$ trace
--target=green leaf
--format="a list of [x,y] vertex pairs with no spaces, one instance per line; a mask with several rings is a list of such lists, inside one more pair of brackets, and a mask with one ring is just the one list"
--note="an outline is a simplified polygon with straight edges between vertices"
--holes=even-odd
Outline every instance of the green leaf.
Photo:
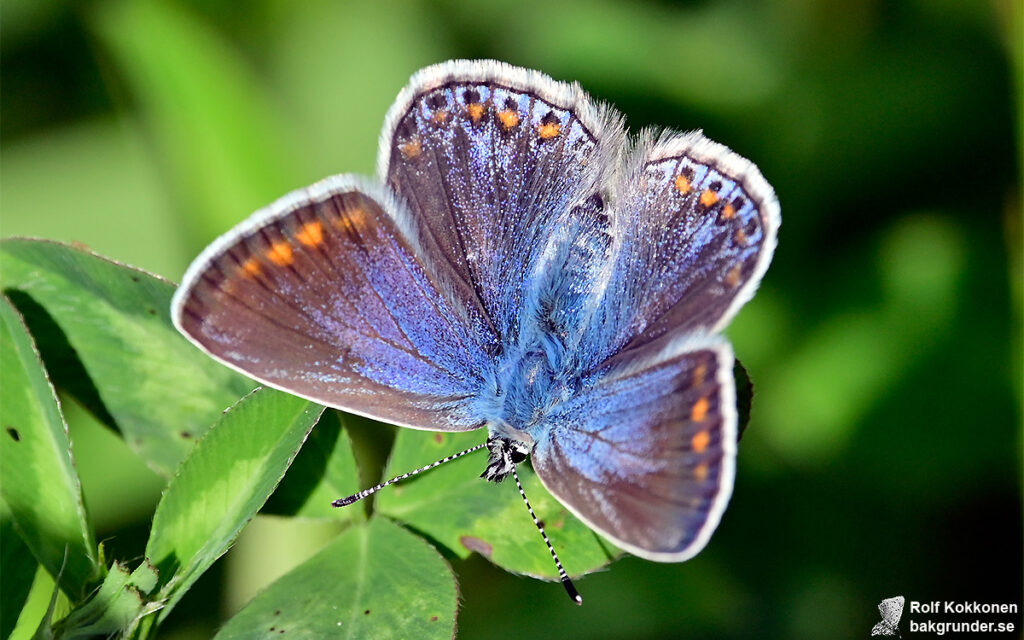
[[8,514],[4,513],[0,516],[0,588],[0,638],[9,638],[17,623],[21,612],[28,599],[38,564],[30,550],[14,529],[13,523]]
[[107,2],[94,16],[99,39],[105,45],[121,79],[127,83],[129,92],[137,97],[144,117],[181,200],[181,209],[197,239],[207,239],[236,224],[240,218],[282,194],[309,181],[306,172],[299,170],[304,161],[298,149],[288,145],[293,136],[281,125],[288,119],[274,107],[260,83],[235,50],[207,25],[177,4],[157,0],[150,2]]
[[[500,567],[513,572],[548,579],[558,578],[555,565],[512,480],[496,485],[479,478],[487,458],[484,450],[397,484],[378,494],[376,511],[405,523],[428,536],[460,557],[466,557],[473,551],[479,552]],[[527,496],[568,572],[575,576],[593,571],[605,565],[620,552],[600,538],[570,513],[544,487],[528,465],[519,465],[518,470]],[[432,433],[400,429],[386,474],[390,478],[479,443],[486,436],[481,432],[456,434]]]
[[72,611],[55,625],[56,636],[66,640],[109,635],[120,632],[126,636],[132,631],[146,609],[145,597],[156,584],[156,571],[146,562],[131,573],[122,565],[115,561],[100,588],[83,604]]
[[[417,0],[389,0],[386,11],[377,3],[314,1],[272,6],[274,12],[285,11],[280,19],[275,19],[275,29],[268,31],[264,52],[277,91],[289,101],[289,113],[302,139],[316,143],[303,145],[303,155],[313,166],[316,177],[340,171],[357,171],[372,175],[375,167],[381,124],[397,93],[415,70],[445,59],[453,52],[448,40],[449,15]],[[311,61],[358,61],[358,64],[330,64],[330,80],[325,80],[323,65]],[[380,47],[380,42],[402,42],[400,47]],[[358,87],[358,99],[353,99],[354,87]]]
[[457,602],[455,581],[450,568],[441,556],[421,538],[382,518],[373,518],[368,523],[350,528],[312,558],[278,580],[253,600],[221,629],[215,638],[222,640],[261,638],[429,638],[448,639],[454,636]]
[[80,482],[74,465],[71,444],[55,393],[48,379],[32,339],[15,308],[4,297],[0,302],[0,369],[3,373],[0,396],[0,494],[20,535],[38,561],[54,576],[59,576],[60,587],[74,600],[82,599],[93,584],[103,576],[103,569],[96,555],[96,546],[83,501]]
[[225,552],[245,525],[270,496],[323,411],[323,407],[297,397],[261,387],[238,402],[196,445],[169,484],[157,508],[145,556],[158,570],[160,577],[160,597],[169,600],[160,614],[161,621],[193,582]]
[[167,197],[164,171],[151,156],[152,147],[137,130],[111,115],[104,117],[98,114],[85,120],[69,121],[40,135],[12,136],[3,143],[3,235],[41,237],[53,240],[81,242],[104,254],[116,255],[124,262],[159,273],[181,273],[192,250],[181,221],[174,215],[172,199]]
[[269,514],[332,519],[361,517],[364,512],[360,509],[340,509],[330,506],[333,500],[359,491],[359,472],[345,424],[351,417],[334,410],[326,412],[306,441],[282,482],[263,508],[262,513]]
[[58,386],[68,389],[101,418],[117,425],[128,444],[154,469],[169,476],[194,443],[226,408],[256,385],[250,380],[213,361],[180,336],[171,324],[168,305],[175,286],[159,278],[71,246],[43,241],[12,239],[0,242],[0,283],[25,315]]

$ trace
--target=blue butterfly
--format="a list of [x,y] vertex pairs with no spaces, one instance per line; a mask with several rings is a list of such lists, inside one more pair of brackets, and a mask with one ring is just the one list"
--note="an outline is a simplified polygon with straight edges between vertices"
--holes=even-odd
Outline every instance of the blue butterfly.
[[[542,483],[572,513],[623,550],[654,561],[685,561],[703,548],[720,519],[732,492],[738,423],[732,346],[718,334],[756,290],[775,249],[781,213],[774,192],[754,165],[699,133],[645,132],[630,140],[619,113],[590,99],[578,85],[557,82],[543,74],[493,61],[451,61],[416,72],[387,115],[380,142],[377,182],[349,175],[334,176],[285,196],[252,216],[209,246],[189,268],[172,304],[177,329],[212,357],[264,383],[334,408],[411,428],[453,432],[487,428],[489,459],[483,477],[500,482],[529,456]],[[558,562],[569,595],[576,593]]]

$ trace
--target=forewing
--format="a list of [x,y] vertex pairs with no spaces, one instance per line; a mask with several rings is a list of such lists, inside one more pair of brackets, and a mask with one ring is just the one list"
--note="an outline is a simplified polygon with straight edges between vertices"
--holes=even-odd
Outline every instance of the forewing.
[[554,412],[546,428],[540,430],[532,456],[534,469],[547,488],[578,517],[620,547],[636,555],[656,561],[682,561],[696,554],[706,543],[718,523],[731,494],[736,451],[736,417],[732,350],[722,338],[708,336],[680,339],[654,354],[621,362]]
[[430,263],[416,244],[408,215],[387,190],[352,177],[338,176],[292,193],[262,210],[211,245],[190,267],[173,301],[173,321],[183,334],[218,360],[266,384],[330,406],[405,426],[437,430],[467,430],[482,426],[465,407],[480,386],[480,376],[496,343],[471,291],[461,288],[445,263]]
[[[390,110],[382,136],[379,163],[380,178],[405,199],[424,232],[421,244],[447,262],[463,281],[474,288],[499,337],[507,344],[515,341],[525,305],[524,294],[546,284],[529,282],[531,271],[545,250],[565,253],[564,239],[552,240],[554,230],[574,226],[572,241],[582,232],[594,232],[595,221],[575,222],[576,213],[592,210],[597,187],[625,137],[619,116],[594,104],[578,85],[555,82],[543,74],[492,61],[455,61],[431,67],[416,74]],[[546,271],[544,277],[590,282],[586,271],[600,264],[588,261],[553,265],[558,272]]]
[[606,357],[620,350],[636,349],[668,333],[716,332],[724,328],[742,305],[752,297],[769,264],[775,248],[780,220],[779,206],[773,190],[753,164],[698,133],[672,135],[638,144],[631,170],[624,172],[616,189],[619,194],[613,227],[616,244],[611,274],[590,331],[591,341],[588,351]]

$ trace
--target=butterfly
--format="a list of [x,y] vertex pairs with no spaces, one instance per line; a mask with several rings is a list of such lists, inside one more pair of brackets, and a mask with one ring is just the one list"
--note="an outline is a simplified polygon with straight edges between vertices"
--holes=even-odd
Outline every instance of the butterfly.
[[[753,295],[772,259],[781,219],[774,191],[753,164],[700,134],[644,131],[631,139],[618,112],[594,101],[579,86],[497,61],[450,61],[417,71],[389,109],[381,136],[376,181],[350,175],[333,176],[280,198],[213,242],[189,267],[171,305],[174,324],[188,339],[219,361],[267,385],[349,412],[414,429],[454,432],[486,429],[489,457],[483,478],[500,482],[528,457],[543,484],[569,511],[617,546],[645,559],[666,562],[687,560],[703,548],[722,517],[733,486],[738,422],[733,349],[720,332]],[[545,535],[569,594],[580,600]],[[370,494],[371,489],[334,503],[338,507]]]

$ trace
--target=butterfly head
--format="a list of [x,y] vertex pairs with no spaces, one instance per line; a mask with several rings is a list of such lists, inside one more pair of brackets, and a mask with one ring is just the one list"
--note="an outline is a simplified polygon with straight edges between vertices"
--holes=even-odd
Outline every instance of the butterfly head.
[[529,454],[533,444],[520,440],[512,439],[492,435],[487,442],[487,446],[489,453],[489,459],[486,467],[481,477],[489,481],[499,483],[512,473],[516,465],[524,461]]

